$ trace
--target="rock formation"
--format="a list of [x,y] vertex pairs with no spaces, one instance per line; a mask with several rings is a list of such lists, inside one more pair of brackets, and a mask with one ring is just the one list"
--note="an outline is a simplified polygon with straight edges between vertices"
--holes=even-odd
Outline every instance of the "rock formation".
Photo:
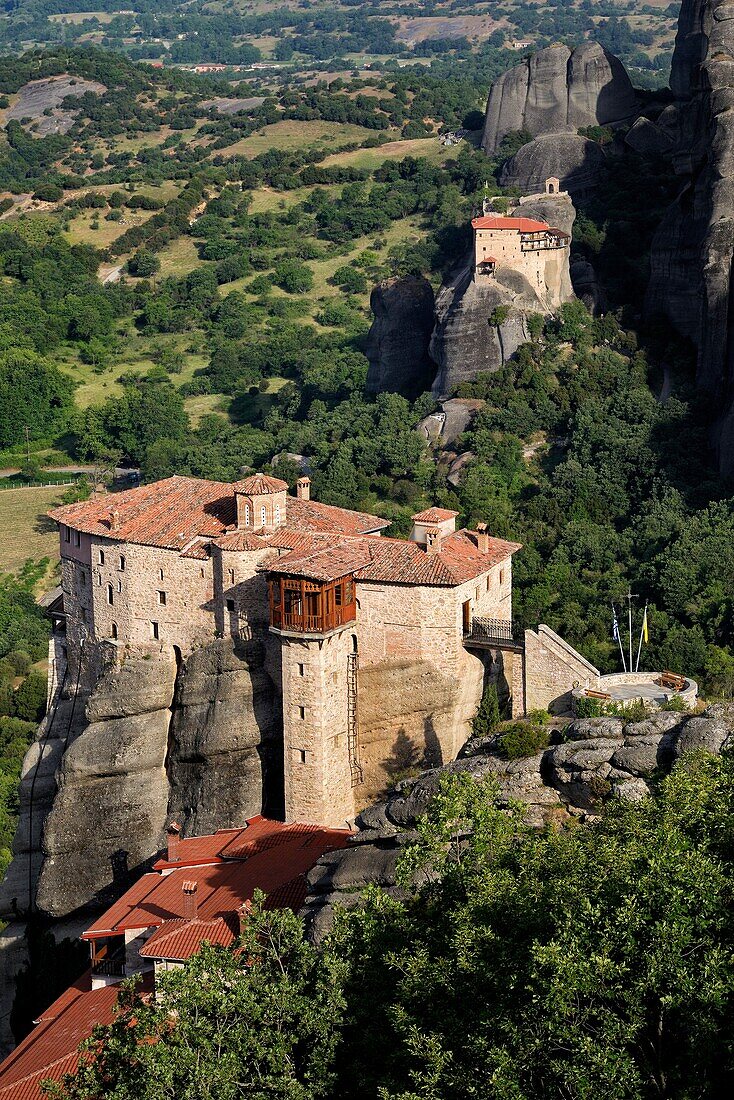
[[577,134],[546,134],[538,137],[520,148],[517,153],[506,162],[500,173],[499,182],[504,187],[517,189],[522,194],[542,192],[548,178],[554,176],[559,178],[562,189],[568,191],[575,201],[592,193],[603,177],[606,166],[606,156],[601,145]]
[[421,276],[405,276],[380,283],[372,292],[370,304],[374,319],[368,337],[366,352],[369,362],[366,389],[367,393],[398,392],[411,399],[430,387],[435,369],[429,357],[429,345],[434,322],[434,295],[430,282]]
[[493,84],[489,95],[482,144],[483,151],[492,156],[508,133],[525,130],[533,135],[571,131],[598,124],[613,124],[631,117],[635,112],[636,98],[631,82],[621,62],[597,43],[585,43],[572,51],[564,45],[551,46],[532,55],[505,73]]
[[697,381],[701,389],[712,398],[712,403],[723,411],[714,431],[723,475],[734,475],[734,343],[730,337],[734,322],[731,269],[734,256],[734,133],[731,122],[734,99],[734,5],[728,0],[683,0],[673,61],[671,84],[676,102],[659,117],[657,124],[670,139],[672,165],[681,178],[680,195],[665,217],[654,240],[651,255],[651,277],[647,302],[648,314],[663,314],[682,334],[691,338],[698,349]]
[[197,651],[177,667],[173,653],[155,658],[129,654],[119,663],[104,665],[90,695],[67,690],[26,755],[20,792],[21,814],[14,844],[14,859],[0,893],[0,913],[26,912],[30,893],[41,911],[58,918],[120,889],[129,872],[138,871],[163,846],[166,821],[175,815],[189,835],[236,825],[264,810],[276,814],[282,807],[282,730],[279,693],[266,668],[262,644],[225,639]]
[[734,706],[716,705],[697,716],[658,712],[641,722],[627,723],[621,718],[576,719],[566,731],[565,740],[532,757],[506,761],[499,752],[495,736],[469,740],[456,761],[399,783],[386,799],[366,809],[357,820],[359,831],[348,848],[324,856],[309,874],[309,893],[303,910],[312,938],[319,940],[329,930],[335,906],[350,908],[359,902],[361,889],[373,882],[397,897],[396,867],[402,849],[415,835],[416,823],[435,793],[442,776],[463,772],[479,778],[491,775],[498,783],[500,799],[512,799],[525,803],[527,823],[538,827],[574,818],[593,820],[606,800],[617,797],[635,802],[649,794],[651,778],[669,769],[683,753],[700,748],[717,754],[734,746]]
[[[527,315],[547,312],[574,297],[564,251],[564,269],[552,274],[557,285],[547,288],[547,297],[542,298],[519,272],[500,266],[494,279],[480,282],[472,278],[473,253],[458,267],[440,289],[436,299],[436,324],[430,344],[431,356],[439,368],[431,391],[438,396],[449,395],[460,382],[472,380],[480,373],[498,371],[528,338]],[[571,234],[576,211],[567,196],[538,195],[536,199],[525,201],[512,214],[543,220]]]

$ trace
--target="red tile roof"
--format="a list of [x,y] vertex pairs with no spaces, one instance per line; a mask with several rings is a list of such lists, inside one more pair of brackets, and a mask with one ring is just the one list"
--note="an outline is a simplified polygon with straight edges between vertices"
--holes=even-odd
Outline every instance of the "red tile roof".
[[[154,483],[113,495],[98,496],[86,501],[60,507],[48,512],[52,519],[85,533],[127,542],[185,551],[188,556],[202,557],[205,552],[201,539],[217,540],[230,533],[247,534],[236,531],[235,491],[233,485],[178,476],[174,476]],[[288,528],[280,529],[278,535],[292,527],[291,537],[297,536],[299,530],[356,535],[380,530],[390,524],[381,517],[294,498],[288,498],[286,513]],[[113,532],[113,509],[117,515]]]
[[482,256],[478,261],[479,265],[486,262],[492,263],[497,265],[498,261],[495,257],[491,256]]
[[287,491],[288,485],[285,481],[262,473],[257,473],[233,484],[234,492],[252,496],[258,496]]
[[185,917],[183,882],[197,881],[198,919],[208,921],[236,912],[242,903],[251,898],[257,888],[269,895],[312,867],[324,852],[346,846],[350,833],[346,830],[296,827],[277,822],[267,822],[272,834],[281,832],[283,843],[259,848],[243,859],[233,858],[193,869],[191,865],[185,865],[165,875],[150,873],[144,875],[84,933],[83,938],[94,939],[128,930],[158,927],[165,921]]
[[[48,1078],[59,1080],[66,1074],[74,1071],[78,1063],[77,1047],[82,1040],[88,1038],[96,1025],[106,1025],[112,1022],[119,989],[116,985],[105,986],[96,990],[82,989],[78,981],[44,1013],[39,1023],[0,1066],[0,1100],[42,1100],[41,1082]],[[143,976],[142,991],[152,992],[153,977],[151,973]]]
[[533,219],[521,217],[509,217],[488,215],[478,217],[472,220],[472,228],[477,229],[490,229],[513,230],[523,233],[530,233],[546,231],[551,228],[547,223]]
[[436,507],[431,507],[410,517],[414,522],[425,523],[439,523],[456,517],[460,514],[455,511],[443,509]]
[[[292,843],[295,837],[312,837],[320,844],[320,837],[326,830],[322,826],[303,823],[281,823],[258,815],[248,820],[244,828],[225,829],[206,836],[183,838],[179,841],[178,851],[179,859],[174,862],[169,862],[166,855],[160,857],[153,865],[153,870],[165,870],[224,862],[228,860],[243,860],[258,852],[268,850],[284,843]],[[337,830],[338,837],[342,835],[342,830]]]
[[432,586],[456,586],[481,575],[519,550],[521,545],[489,537],[487,552],[479,550],[475,534],[459,530],[442,539],[440,552],[428,555],[424,548],[413,542],[389,538],[358,538],[341,540],[332,546],[324,545],[314,547],[306,551],[286,554],[275,562],[260,567],[262,571],[306,578],[318,581],[330,581],[352,574],[357,580]]
[[229,947],[234,943],[239,933],[239,917],[235,914],[231,914],[226,917],[219,917],[209,921],[177,919],[165,922],[157,929],[140,950],[139,955],[145,958],[184,961],[196,954],[205,942],[213,946]]

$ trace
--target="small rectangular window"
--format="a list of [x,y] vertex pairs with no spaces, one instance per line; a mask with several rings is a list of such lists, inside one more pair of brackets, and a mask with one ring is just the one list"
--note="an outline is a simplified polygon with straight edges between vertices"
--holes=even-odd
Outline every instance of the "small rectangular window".
[[491,576],[488,575],[486,581],[486,585],[487,591],[489,591],[491,587]]
[[477,602],[479,601],[480,597],[480,589],[481,588],[477,587],[475,593],[475,598]]
[[88,613],[86,608],[82,606],[81,611],[82,622],[87,623],[88,619]]
[[234,599],[226,599],[226,607],[228,612],[235,612],[235,603]]
[[159,571],[159,578],[162,582],[164,578],[164,572],[162,568],[160,568]]
[[298,675],[302,677],[304,676],[304,670],[305,672],[304,664],[299,662],[297,666],[298,670]]
[[63,530],[64,536],[64,541],[69,544],[71,540],[71,531],[68,526],[64,526]]
[[159,623],[155,621],[150,621],[150,629],[151,637],[155,640],[159,640]]
[[158,602],[160,606],[165,606],[167,602],[167,595],[165,591],[159,590],[157,593]]
[[117,582],[117,589],[118,593],[122,593],[122,583],[119,579]]
[[74,546],[78,548],[79,546],[80,548],[80,532],[75,530],[74,533]]
[[87,577],[85,571],[81,571],[80,574],[80,582],[82,586],[86,586],[87,581]]
[[500,570],[499,577],[499,582],[500,586],[503,585],[504,581],[504,570]]
[[306,760],[306,750],[302,749],[297,749],[292,751],[293,753],[295,762],[305,764]]
[[114,597],[112,585],[107,585],[107,602],[109,605],[113,605]]
[[298,709],[299,717],[302,720],[306,719],[305,718],[305,707],[301,706],[300,705]]
[[98,562],[101,566],[105,564],[105,552],[101,548],[98,552]]
[[233,585],[235,578],[235,572],[233,568],[228,569],[229,583]]
[[119,560],[119,565],[118,567],[120,571],[124,571],[126,566],[126,560],[124,555],[120,555]]

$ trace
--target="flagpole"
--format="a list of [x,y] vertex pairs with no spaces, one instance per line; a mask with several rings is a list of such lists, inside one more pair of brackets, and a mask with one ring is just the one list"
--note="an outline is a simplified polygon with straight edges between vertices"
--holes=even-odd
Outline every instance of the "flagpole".
[[628,601],[628,613],[629,635],[629,671],[632,672],[632,614],[631,601],[632,599],[631,586],[627,594]]
[[639,664],[641,653],[641,649],[645,627],[647,620],[647,614],[648,604],[646,601],[642,622],[635,669],[635,673],[639,671]]
[[619,629],[615,606],[612,600],[613,619],[616,636],[619,646],[623,669],[626,673],[627,670],[621,636]]

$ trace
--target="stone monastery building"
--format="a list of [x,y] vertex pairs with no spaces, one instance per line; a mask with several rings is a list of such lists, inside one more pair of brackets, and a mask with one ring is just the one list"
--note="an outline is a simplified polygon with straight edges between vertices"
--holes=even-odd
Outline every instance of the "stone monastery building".
[[[492,212],[489,203],[485,201],[482,215],[471,220],[474,233],[474,278],[481,283],[494,278],[501,268],[509,268],[522,274],[536,293],[543,298],[547,289],[559,284],[561,271],[567,262],[570,245],[570,234],[537,218],[518,216],[505,216]],[[550,198],[568,198],[567,193],[560,191],[559,179],[552,177],[546,181],[545,194],[529,196],[520,202]]]
[[128,654],[174,654],[179,662],[197,649],[229,637],[261,644],[265,665],[282,698],[285,819],[342,827],[386,782],[385,762],[401,748],[437,764],[452,759],[464,742],[484,684],[487,655],[468,645],[477,622],[496,624],[493,631],[506,641],[504,655],[494,648],[488,654],[507,691],[521,698],[522,689],[513,684],[511,613],[512,557],[520,546],[489,536],[483,524],[477,531],[455,530],[456,513],[434,507],[414,516],[410,541],[383,536],[387,520],[310,500],[310,479],[299,479],[295,497],[288,495],[286,482],[259,473],[231,485],[175,476],[141,488],[58,508],[50,514],[59,523],[66,636],[57,646],[57,680],[65,663],[75,680],[90,690],[102,664],[123,661]]

